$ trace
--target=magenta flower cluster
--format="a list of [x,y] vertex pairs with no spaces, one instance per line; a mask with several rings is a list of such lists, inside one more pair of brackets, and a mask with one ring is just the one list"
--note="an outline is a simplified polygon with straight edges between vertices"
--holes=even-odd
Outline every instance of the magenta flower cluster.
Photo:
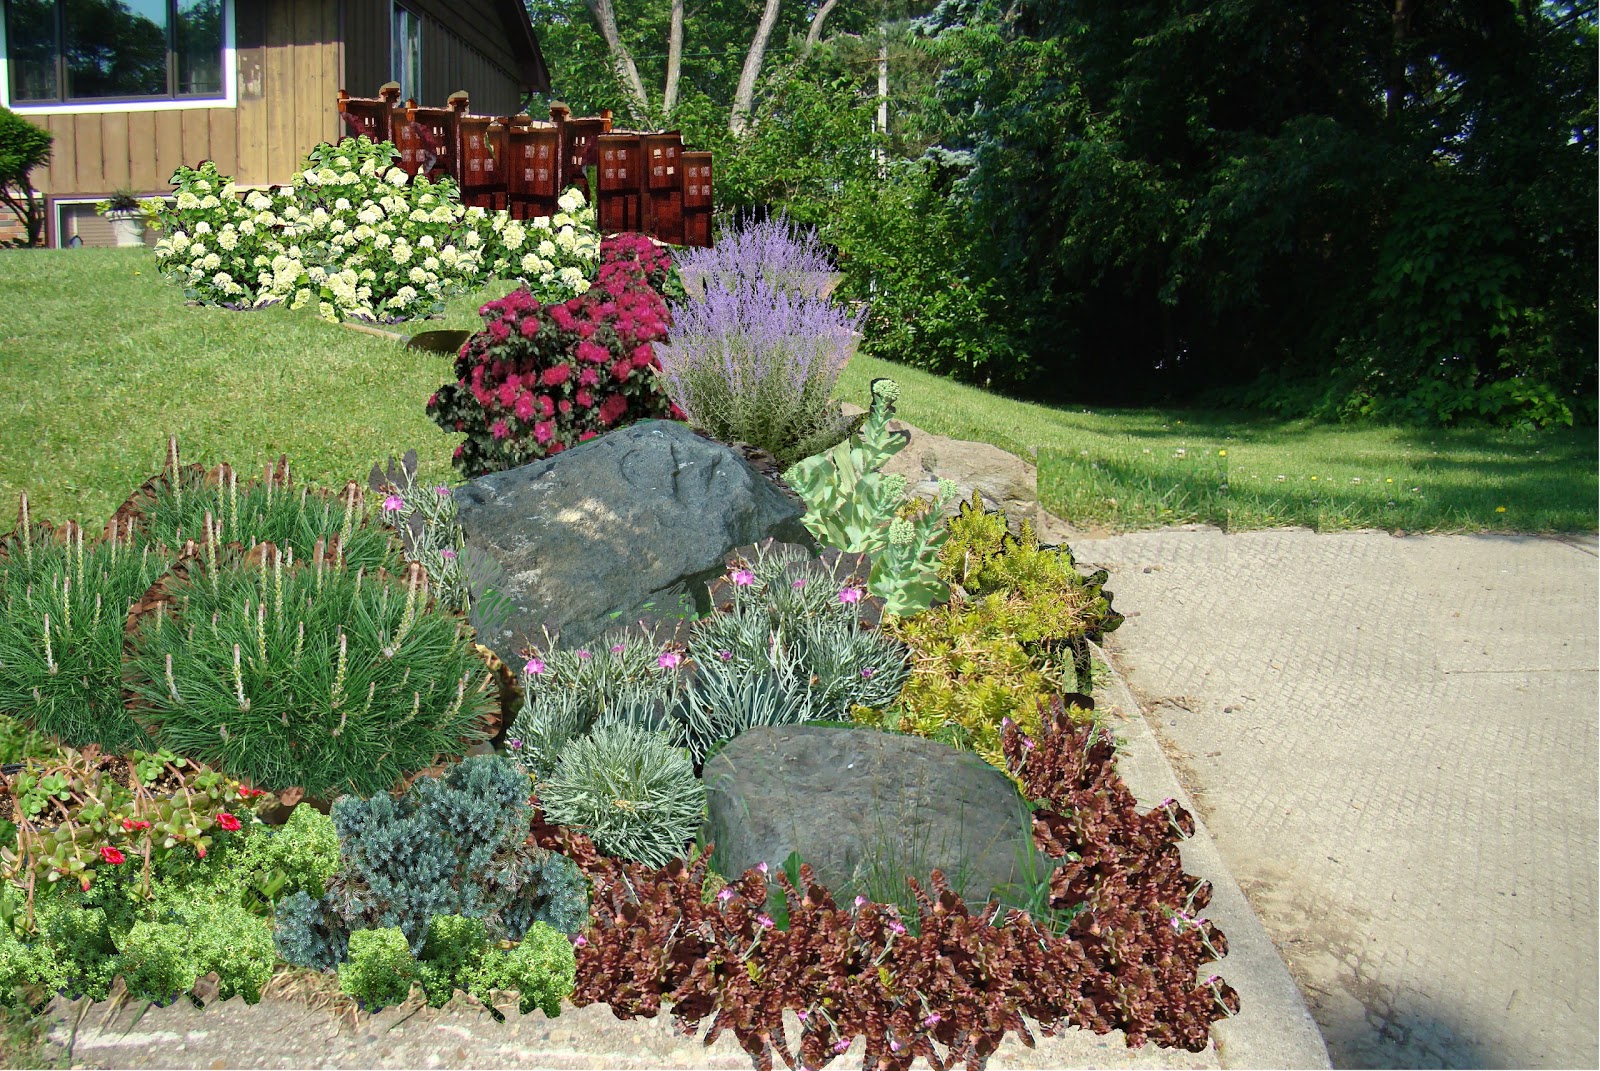
[[621,425],[649,417],[685,419],[685,413],[668,398],[656,374],[662,369],[653,347],[665,338],[671,318],[660,291],[670,267],[670,257],[641,235],[621,235],[603,242],[598,274],[588,292],[559,304],[542,306],[525,287],[479,308],[486,326],[463,345],[454,364],[458,380],[442,387],[427,401],[427,414],[442,427],[468,436],[452,455],[455,467],[469,479],[551,456]]

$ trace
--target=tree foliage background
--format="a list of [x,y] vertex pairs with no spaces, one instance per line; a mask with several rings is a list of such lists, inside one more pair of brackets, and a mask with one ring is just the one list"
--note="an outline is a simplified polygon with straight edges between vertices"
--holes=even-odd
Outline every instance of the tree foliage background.
[[[1212,398],[1329,417],[1544,424],[1594,420],[1596,382],[1596,6],[1531,0],[1151,0],[942,0],[939,5],[838,0],[814,49],[804,43],[818,0],[782,0],[748,130],[730,134],[727,108],[763,4],[753,0],[707,0],[687,10],[679,103],[656,119],[682,129],[688,144],[717,152],[719,205],[764,211],[778,208],[820,229],[846,275],[843,294],[872,304],[865,349],[873,354],[1043,401],[1140,402]],[[537,0],[533,12],[558,92],[579,112],[626,105],[587,0]],[[617,23],[647,85],[662,85],[671,0],[615,0]],[[889,126],[875,129],[880,49],[887,55]]]

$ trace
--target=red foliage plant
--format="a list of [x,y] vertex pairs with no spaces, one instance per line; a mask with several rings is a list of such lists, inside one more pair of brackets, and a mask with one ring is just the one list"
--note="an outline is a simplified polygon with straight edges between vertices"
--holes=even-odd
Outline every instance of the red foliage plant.
[[641,235],[620,235],[602,242],[600,267],[589,291],[566,302],[542,306],[525,286],[479,308],[486,327],[463,343],[455,362],[456,382],[444,385],[429,400],[425,411],[445,430],[465,433],[468,439],[453,452],[454,466],[469,479],[548,457],[619,426],[649,418],[687,419],[685,413],[665,395],[657,374],[662,368],[652,346],[665,338],[671,315],[660,291],[670,266],[670,256]]
[[[936,869],[930,894],[908,878],[921,908],[920,937],[909,934],[895,908],[857,900],[858,911],[841,910],[802,863],[803,894],[780,872],[776,876],[789,903],[789,929],[779,930],[763,912],[769,898],[766,877],[753,868],[706,904],[701,893],[707,859],[677,860],[658,870],[601,856],[582,833],[536,821],[531,839],[572,857],[594,883],[590,925],[578,939],[576,1005],[607,1002],[619,1018],[654,1017],[667,1002],[679,1029],[691,1037],[704,1017],[716,1013],[704,1043],[730,1028],[760,1071],[771,1071],[775,1050],[790,1069],[798,1066],[785,1037],[783,1009],[795,1009],[802,1022],[798,1061],[806,1068],[823,1068],[859,1034],[866,1038],[863,1069],[906,1071],[920,1055],[937,1071],[964,1059],[967,1069],[981,1069],[1009,1029],[1034,1046],[1024,1016],[1036,1021],[1047,1038],[1072,1025],[1101,1033],[1122,1029],[1131,1048],[1148,1042],[1200,1052],[1208,1042],[1211,1022],[1239,1011],[1238,993],[1215,975],[1198,981],[1199,967],[1226,954],[1225,938],[1208,922],[1188,916],[1210,900],[1210,886],[1183,873],[1176,839],[1193,833],[1191,816],[1170,801],[1144,816],[1115,771],[1113,745],[1072,720],[1059,696],[1044,714],[1044,737],[1036,742],[1007,725],[1003,753],[1034,799],[1034,833],[1041,850],[1069,862],[1054,873],[1050,890],[1052,908],[1083,904],[1063,935],[1012,908],[998,927],[983,913],[972,916]],[[1092,700],[1073,693],[1067,705],[1092,706]]]

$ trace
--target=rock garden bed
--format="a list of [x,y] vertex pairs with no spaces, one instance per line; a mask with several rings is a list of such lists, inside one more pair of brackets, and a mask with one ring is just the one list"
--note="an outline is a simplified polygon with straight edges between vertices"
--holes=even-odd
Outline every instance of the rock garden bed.
[[[563,1000],[633,1019],[668,1012],[685,1032],[731,1033],[757,1066],[821,1067],[864,1038],[863,1067],[981,1066],[1007,1033],[1123,1030],[1129,1043],[1203,1050],[1212,1022],[1239,1009],[1234,990],[1202,969],[1227,952],[1223,936],[1201,917],[1210,886],[1183,873],[1177,845],[1193,822],[1172,803],[1141,815],[1115,772],[1113,743],[1093,713],[1086,645],[1120,623],[1103,583],[975,496],[946,518],[950,495],[905,501],[906,478],[881,471],[906,436],[888,429],[896,389],[879,380],[868,413],[808,439],[817,450],[782,470],[762,447],[697,430],[649,384],[661,268],[653,248],[605,248],[595,290],[552,313],[524,295],[485,307],[486,329],[456,355],[457,383],[429,402],[442,425],[481,430],[457,461],[475,472],[463,486],[417,486],[414,455],[334,492],[296,488],[285,460],[253,480],[169,459],[95,536],[34,521],[23,498],[17,528],[0,542],[0,712],[52,737],[61,749],[5,775],[17,840],[4,854],[0,987],[12,1005],[125,992],[163,1005],[193,992],[257,1002],[278,961],[323,971],[371,1011],[423,996],[557,1016]],[[645,379],[638,392],[586,398],[569,351],[620,381]],[[565,389],[527,400],[516,380]],[[561,425],[556,398],[587,410]]]

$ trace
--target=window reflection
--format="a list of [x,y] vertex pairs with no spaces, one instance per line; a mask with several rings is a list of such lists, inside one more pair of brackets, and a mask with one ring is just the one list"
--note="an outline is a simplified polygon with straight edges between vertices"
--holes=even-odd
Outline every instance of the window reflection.
[[222,0],[178,0],[175,6],[174,45],[177,79],[176,92],[180,95],[221,95],[223,91],[222,75],[223,17]]
[[225,0],[1,0],[5,24],[10,98],[13,103],[26,103],[224,96],[224,38]]
[[11,100],[19,102],[57,99],[59,95],[56,64],[57,52],[56,6],[54,0],[9,0],[5,5]]
[[167,10],[165,0],[64,0],[64,49],[68,100],[167,94]]

